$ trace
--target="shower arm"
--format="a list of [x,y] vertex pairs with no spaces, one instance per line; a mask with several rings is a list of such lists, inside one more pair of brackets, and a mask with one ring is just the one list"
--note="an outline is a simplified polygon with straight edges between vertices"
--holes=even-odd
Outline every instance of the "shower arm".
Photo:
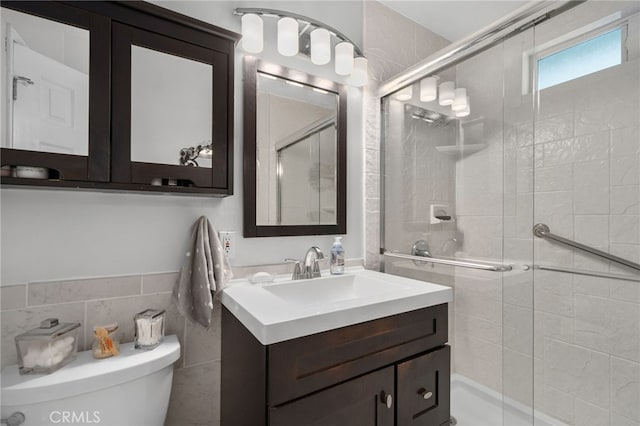
[[640,264],[605,252],[571,240],[554,234],[550,232],[550,228],[545,224],[540,223],[533,226],[533,233],[536,237],[553,241],[562,245],[576,249],[617,264],[635,270],[636,273],[640,273]]

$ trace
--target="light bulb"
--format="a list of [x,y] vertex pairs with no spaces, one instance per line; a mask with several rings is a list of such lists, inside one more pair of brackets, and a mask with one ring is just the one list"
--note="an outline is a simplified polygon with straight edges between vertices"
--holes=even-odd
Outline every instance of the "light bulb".
[[425,102],[429,102],[434,101],[437,97],[437,77],[428,77],[421,80],[420,85],[420,101]]
[[465,109],[467,105],[467,92],[465,88],[456,88],[454,92],[454,100],[451,106],[453,111],[460,111]]
[[439,89],[439,104],[442,106],[446,106],[450,105],[454,102],[455,94],[455,84],[451,81],[447,81],[440,84]]
[[331,50],[330,35],[329,31],[323,28],[317,28],[310,33],[311,53],[311,60],[313,64],[320,65],[327,64],[331,59]]
[[289,17],[285,17],[278,20],[277,41],[277,51],[284,56],[293,56],[297,54],[299,50],[298,23],[295,19]]
[[245,51],[251,53],[260,53],[263,49],[263,20],[258,14],[244,14],[241,19],[242,27],[242,46]]
[[353,70],[354,60],[353,56],[354,52],[354,47],[351,43],[347,42],[339,42],[335,47],[335,72],[339,75],[343,75],[345,76],[351,74],[352,70]]
[[396,93],[395,97],[397,100],[404,101],[410,100],[413,97],[412,86],[408,86]]
[[354,65],[351,77],[351,81],[354,86],[359,87],[363,86],[367,83],[368,77],[368,69],[367,71],[368,64],[368,60],[364,57],[361,56],[354,59]]

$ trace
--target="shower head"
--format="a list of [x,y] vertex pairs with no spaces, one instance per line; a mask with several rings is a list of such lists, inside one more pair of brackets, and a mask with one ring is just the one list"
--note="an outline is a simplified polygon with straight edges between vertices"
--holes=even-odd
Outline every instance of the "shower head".
[[426,122],[429,126],[434,127],[439,127],[446,126],[453,118],[443,114],[433,111],[413,106],[408,106],[407,111],[413,119],[420,120]]

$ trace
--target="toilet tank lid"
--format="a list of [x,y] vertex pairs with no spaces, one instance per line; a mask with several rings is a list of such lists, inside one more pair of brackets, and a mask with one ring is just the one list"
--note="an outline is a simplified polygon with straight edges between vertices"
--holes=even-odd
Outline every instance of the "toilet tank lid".
[[162,343],[153,350],[136,350],[133,343],[124,344],[120,346],[120,352],[119,356],[103,359],[93,359],[91,350],[77,353],[77,358],[59,370],[51,374],[43,375],[19,375],[17,364],[3,368],[1,375],[1,383],[2,389],[1,400],[2,406],[7,406],[32,404],[60,399],[95,391],[135,380],[153,373],[174,363],[180,357],[180,343],[175,335],[165,337]]

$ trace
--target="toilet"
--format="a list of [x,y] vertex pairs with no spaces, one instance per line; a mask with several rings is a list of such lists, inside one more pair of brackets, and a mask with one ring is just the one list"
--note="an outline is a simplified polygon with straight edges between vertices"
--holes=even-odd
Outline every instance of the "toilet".
[[161,344],[153,350],[135,350],[133,343],[121,345],[119,356],[98,360],[93,358],[91,351],[78,353],[77,358],[56,372],[45,375],[19,375],[17,364],[2,369],[1,380],[1,417],[3,422],[10,418],[20,420],[20,413],[25,416],[22,423],[12,423],[27,426],[64,425],[139,426],[163,426],[167,411],[173,376],[173,363],[180,357],[180,344],[176,336],[166,336]]

